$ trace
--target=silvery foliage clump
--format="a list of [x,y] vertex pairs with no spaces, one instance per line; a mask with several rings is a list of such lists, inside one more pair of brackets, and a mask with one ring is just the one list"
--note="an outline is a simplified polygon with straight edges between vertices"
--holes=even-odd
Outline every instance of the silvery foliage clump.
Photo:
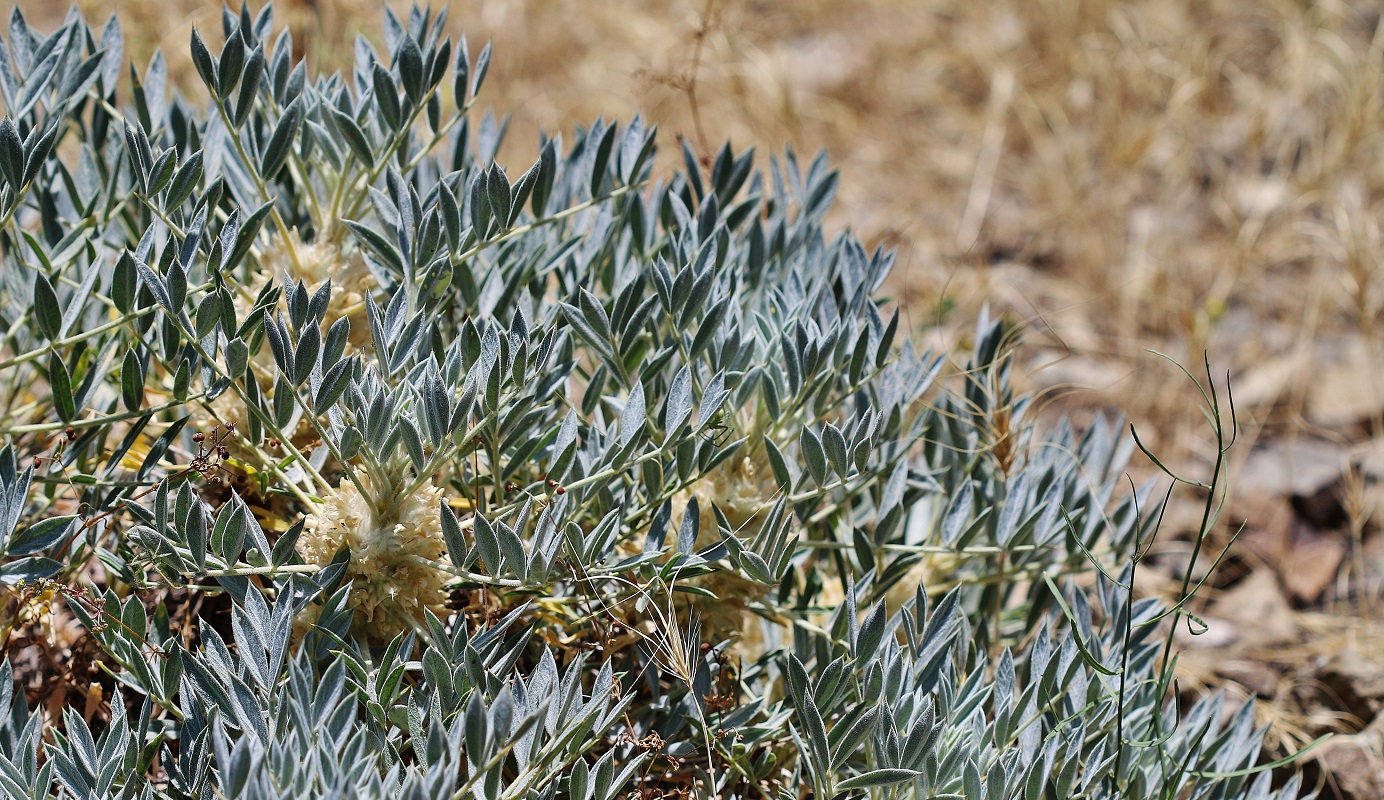
[[[0,784],[8,796],[556,798],[691,797],[1296,798],[1297,779],[1272,789],[1250,704],[1228,715],[1219,696],[1182,708],[1172,696],[1166,631],[1179,615],[1127,590],[1154,531],[1158,497],[1120,488],[1130,447],[1114,424],[1036,432],[1009,386],[1008,327],[982,319],[959,385],[942,385],[943,357],[917,352],[879,294],[893,257],[821,227],[838,181],[823,159],[769,158],[767,174],[727,147],[703,166],[684,145],[685,171],[667,177],[653,167],[655,132],[636,120],[543,139],[535,164],[514,181],[494,161],[506,123],[471,111],[491,57],[443,36],[444,14],[385,15],[383,52],[360,39],[351,72],[311,78],[269,8],[225,12],[220,53],[194,33],[191,54],[207,96],[170,98],[164,59],[125,74],[119,25],[91,29],[77,13],[46,36],[14,14],[0,59],[0,248],[0,376],[5,392],[0,478],[0,576],[18,602],[57,596],[99,646],[111,691],[108,716],[35,706],[7,659],[0,675]],[[175,622],[197,594],[229,606],[229,622]],[[308,558],[307,536],[362,525],[326,558]],[[319,285],[293,274],[307,256],[336,259]],[[421,574],[443,594],[404,604]],[[365,565],[363,541],[406,582]],[[342,295],[337,272],[353,264],[356,295]],[[384,627],[361,626],[367,601]]]

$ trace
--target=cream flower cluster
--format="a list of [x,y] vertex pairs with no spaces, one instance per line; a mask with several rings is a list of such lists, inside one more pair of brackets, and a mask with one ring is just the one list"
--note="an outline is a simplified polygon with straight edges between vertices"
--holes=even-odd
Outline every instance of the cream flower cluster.
[[440,513],[443,489],[429,486],[391,502],[391,506],[381,511],[379,519],[355,485],[345,480],[307,520],[297,548],[307,564],[327,565],[344,545],[351,555],[345,578],[352,586],[349,604],[354,611],[354,631],[372,641],[385,641],[421,622],[427,609],[441,614],[448,596],[445,585],[449,573],[423,562],[441,562],[446,556]]

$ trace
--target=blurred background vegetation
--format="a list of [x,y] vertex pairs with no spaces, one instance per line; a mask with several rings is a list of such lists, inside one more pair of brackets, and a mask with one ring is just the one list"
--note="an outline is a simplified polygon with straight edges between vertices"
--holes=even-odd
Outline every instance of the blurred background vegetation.
[[[677,157],[676,137],[685,137],[700,157],[724,139],[762,151],[827,149],[842,175],[835,222],[901,253],[892,286],[922,342],[949,350],[966,344],[979,309],[986,304],[1025,323],[1021,380],[1054,412],[1123,414],[1138,424],[1145,441],[1180,465],[1211,455],[1193,388],[1150,348],[1195,366],[1208,350],[1214,368],[1231,373],[1243,436],[1235,458],[1226,536],[1244,523],[1240,546],[1200,609],[1217,626],[1183,658],[1187,686],[1230,684],[1258,697],[1286,740],[1364,727],[1384,703],[1384,538],[1376,530],[1377,478],[1384,473],[1384,293],[1380,225],[1384,204],[1384,36],[1378,2],[1282,0],[992,0],[669,0],[600,4],[582,0],[465,0],[450,7],[450,26],[476,48],[494,40],[489,98],[513,113],[501,164],[520,170],[536,156],[537,131],[638,114],[661,127],[664,159]],[[221,4],[195,0],[79,0],[93,23],[115,12],[125,29],[129,58],[142,65],[161,47],[176,86],[197,97],[202,93],[186,56],[191,26],[219,41]],[[379,38],[380,5],[366,0],[278,0],[277,13],[317,71],[350,64],[354,37]],[[61,0],[21,0],[29,22],[52,28],[66,12]],[[1196,526],[1175,501],[1166,520],[1172,531]],[[1171,536],[1164,560],[1180,557]]]

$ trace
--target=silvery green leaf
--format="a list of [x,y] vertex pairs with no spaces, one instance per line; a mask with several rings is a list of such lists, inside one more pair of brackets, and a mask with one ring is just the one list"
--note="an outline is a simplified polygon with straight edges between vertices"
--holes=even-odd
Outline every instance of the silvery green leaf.
[[[96,293],[98,282],[104,278],[103,271],[98,265],[93,264],[85,268],[85,274],[77,288],[68,296],[59,331],[59,337],[64,337],[73,331],[74,327],[85,314],[88,300]],[[79,237],[73,237],[76,241],[76,248],[85,249],[85,242]],[[54,257],[53,261],[62,263],[61,259]]]
[[377,107],[384,118],[389,131],[397,131],[402,122],[402,112],[394,79],[386,69],[377,62],[373,66],[372,76],[374,95]]
[[509,212],[506,223],[506,227],[513,226],[535,188],[540,183],[545,165],[544,160],[541,156],[521,177],[517,183],[513,186],[509,200]]
[[122,364],[121,375],[121,391],[122,399],[128,411],[137,412],[143,404],[145,375],[142,364],[134,350],[130,349],[126,351]]
[[398,53],[398,66],[403,85],[408,96],[413,104],[417,105],[421,100],[426,90],[426,79],[421,51],[412,36],[406,36],[402,41]]
[[286,82],[285,88],[280,99],[281,102],[291,102],[301,95],[306,82],[306,64],[300,61],[293,69]]
[[166,187],[173,177],[176,166],[176,149],[170,148],[157,157],[151,167],[147,192],[152,195],[157,195]]
[[265,64],[265,58],[262,46],[257,46],[251,54],[245,66],[241,80],[237,103],[232,118],[234,124],[238,127],[245,125],[254,109],[259,88],[264,74]]
[[472,414],[479,391],[479,386],[477,382],[469,380],[464,384],[462,394],[453,410],[448,426],[449,433],[454,433],[465,429]]
[[646,554],[662,552],[668,528],[671,521],[672,507],[671,499],[663,503],[650,525],[643,544],[643,552]]
[[5,43],[4,37],[0,36],[0,96],[3,100],[7,108],[14,106],[15,95],[18,88],[17,81],[11,70],[12,61],[10,52]]
[[440,502],[441,527],[444,541],[452,564],[460,567],[466,563],[468,551],[460,526],[459,520],[445,499]]
[[924,703],[923,710],[915,716],[903,746],[901,758],[904,763],[919,765],[923,764],[926,757],[932,750],[943,729],[941,723],[934,725],[936,708],[929,697]]
[[273,402],[273,414],[275,425],[285,430],[293,419],[296,408],[294,400],[294,388],[286,379],[284,374],[280,374],[276,380]]
[[540,219],[545,216],[557,169],[556,140],[548,139],[544,144],[539,157],[540,167],[532,191],[530,205],[534,217]]
[[449,432],[448,426],[451,414],[450,401],[445,387],[440,377],[434,374],[428,376],[423,385],[424,417],[425,427],[435,446],[440,444]]
[[491,221],[492,235],[502,232],[507,229],[511,210],[511,187],[505,172],[496,164],[492,164],[491,168],[487,171],[483,183],[489,214]]
[[800,445],[802,456],[815,483],[820,487],[826,486],[828,470],[825,452],[820,439],[810,428],[804,426],[800,438]]
[[922,773],[913,770],[890,768],[884,768],[863,773],[841,781],[835,784],[835,788],[841,791],[887,786],[910,780],[917,777]]
[[464,34],[459,41],[455,62],[453,86],[453,100],[460,107],[464,107],[468,100],[469,88],[469,55]]
[[456,253],[460,247],[462,222],[460,209],[453,191],[448,183],[444,182],[439,185],[438,206],[449,249],[452,253]]
[[637,114],[632,124],[627,128],[621,161],[622,179],[626,184],[636,183],[643,175],[645,165],[649,162],[654,150],[657,131],[656,127],[647,129]]
[[1020,473],[1009,486],[1006,494],[1005,503],[996,524],[996,541],[1002,546],[1006,546],[1011,542],[1018,530],[1020,520],[1025,508],[1025,502],[1027,498],[1027,489],[1028,477],[1027,473]]
[[521,582],[527,580],[528,568],[528,556],[522,541],[514,530],[502,522],[496,524],[493,529],[496,540],[500,551],[503,555],[503,560],[518,577]]
[[145,72],[144,79],[143,104],[140,103],[140,93],[136,92],[136,105],[141,123],[148,130],[158,131],[165,128],[167,122],[169,105],[167,96],[167,63],[161,50],[156,49]]
[[840,430],[833,424],[829,422],[823,424],[821,440],[821,446],[834,471],[843,479],[848,475],[850,463],[848,459],[845,440]]
[[692,383],[690,370],[685,364],[676,375],[670,388],[665,408],[665,426],[667,436],[672,438],[691,415],[692,407]]
[[47,549],[67,537],[73,526],[80,518],[76,515],[64,515],[49,517],[32,524],[13,538],[4,550],[9,556],[26,555]]
[[477,58],[475,69],[475,75],[472,82],[471,93],[472,98],[478,95],[486,77],[491,58],[492,45],[488,41]]
[[499,541],[492,525],[482,514],[476,514],[473,518],[473,531],[475,535],[476,545],[480,551],[482,560],[490,574],[498,575],[501,567]]
[[701,175],[701,167],[696,155],[693,151],[691,142],[684,136],[680,142],[685,170],[683,174],[691,187],[695,197],[699,199],[706,194],[702,184]]
[[[184,537],[193,563],[200,569],[205,569],[207,551],[208,535],[206,514],[204,505],[199,500],[191,504],[189,514],[185,524]],[[229,504],[224,506],[218,517],[218,524],[224,518],[232,517],[235,509]]]
[[693,497],[688,502],[679,528],[678,551],[684,555],[689,555],[693,552],[700,527],[700,516],[697,498]]
[[886,513],[897,506],[902,502],[907,485],[908,473],[908,464],[906,460],[900,460],[892,472],[886,484],[881,497],[880,506],[881,513]]
[[415,470],[421,470],[426,466],[427,460],[420,435],[415,424],[407,417],[403,417],[398,420],[397,429],[406,451]]
[[341,359],[349,340],[350,324],[348,316],[340,316],[329,328],[323,347],[322,365],[325,369],[329,369]]
[[330,104],[324,104],[323,107],[336,131],[342,136],[354,157],[367,169],[374,166],[374,153],[362,128],[349,116]]
[[[317,289],[312,295],[308,305],[306,319],[311,321],[314,326],[319,325],[325,318],[332,294],[333,284],[329,277]],[[345,316],[339,319],[346,319]]]
[[[181,244],[178,251],[178,261],[186,266],[190,264],[199,247],[208,212],[207,206],[203,205],[195,215],[193,221],[186,231],[186,235]],[[190,177],[193,182],[200,179],[200,151],[189,160],[188,166],[196,162],[199,168],[197,174]],[[175,186],[182,177],[180,169],[180,174],[176,175],[173,182]],[[223,264],[226,255],[223,251]],[[193,189],[189,185],[188,193]],[[170,189],[170,198],[174,195]]]
[[893,341],[898,329],[899,321],[899,310],[897,306],[880,340],[875,357],[875,364],[876,368],[882,368],[888,360],[892,351]]
[[34,61],[34,52],[37,47],[37,43],[19,7],[15,5],[12,9],[9,22],[10,28],[10,45],[13,49],[14,62],[21,76],[29,71]]
[[34,313],[39,328],[45,337],[51,340],[57,339],[61,331],[63,314],[57,295],[47,277],[40,271],[35,271],[33,284]]
[[11,586],[22,582],[29,583],[44,578],[48,578],[58,573],[62,567],[61,563],[50,558],[30,556],[0,564],[0,584]]
[[960,491],[954,495],[941,523],[941,539],[944,544],[950,546],[957,541],[970,522],[974,493],[974,484],[968,480]]
[[370,227],[351,220],[343,220],[344,224],[362,241],[381,262],[397,273],[402,274],[404,270],[404,260],[396,246],[392,244],[382,235]]
[[350,383],[350,374],[354,361],[353,357],[337,361],[323,376],[314,397],[313,407],[319,413],[324,413],[333,406],[346,390]]
[[191,380],[191,363],[189,358],[185,357],[178,360],[178,365],[174,376],[173,387],[172,391],[174,398],[180,402],[186,401]]
[[286,327],[266,310],[264,314],[264,327],[271,352],[280,371],[284,375],[294,375],[294,356]]
[[77,411],[71,383],[70,373],[64,361],[57,352],[50,354],[47,374],[51,397],[56,412],[63,422],[70,422],[75,419]]
[[245,57],[246,51],[245,41],[238,29],[227,37],[218,60],[218,82],[216,96],[221,97],[228,97],[241,75],[241,71],[246,61]]
[[830,766],[833,771],[839,770],[873,731],[880,715],[880,707],[876,705],[855,707],[864,710],[856,713],[854,708],[851,713],[855,713],[853,719],[848,713],[847,717],[837,722],[828,735],[831,751],[831,759]]
[[603,357],[612,361],[615,357],[615,353],[609,340],[603,337],[601,332],[590,324],[582,310],[567,303],[561,303],[560,305],[564,318],[581,337]]
[[873,608],[862,625],[857,640],[856,657],[862,661],[868,661],[873,655],[882,642],[888,625],[885,605],[881,602]]
[[705,386],[701,400],[698,406],[697,419],[694,431],[699,433],[707,428],[711,423],[729,394],[725,386],[725,373],[717,373]]
[[70,28],[67,34],[57,34],[41,45],[36,55],[37,62],[25,77],[24,90],[16,104],[15,117],[22,118],[27,116],[30,112],[49,91],[63,53],[62,49],[57,46],[64,41],[71,41]]
[[23,146],[14,123],[9,117],[5,117],[0,123],[0,172],[16,191],[22,184],[25,164],[25,156]]
[[98,51],[85,59],[76,68],[65,75],[63,82],[57,93],[60,103],[73,104],[86,96],[87,91],[95,83],[99,76],[98,71],[102,64],[105,54]]
[[237,337],[230,340],[226,347],[226,360],[228,374],[233,378],[238,378],[244,375],[247,367],[249,354],[247,345],[243,339]]
[[[399,48],[408,32],[391,9],[385,7],[384,23],[385,44],[388,52],[396,52]],[[411,14],[410,23],[415,22]]]
[[180,317],[186,300],[188,287],[187,280],[187,268],[175,260],[168,267],[165,279],[169,298],[171,305],[174,310],[173,316]]
[[731,297],[726,297],[716,304],[706,315],[699,326],[695,337],[689,351],[690,355],[695,358],[713,342],[725,319],[731,304]]
[[285,110],[275,126],[273,133],[265,146],[259,166],[259,174],[267,179],[274,176],[286,161],[302,121],[303,113],[303,100],[297,97]]
[[568,774],[567,792],[571,800],[588,800],[590,784],[588,767],[583,759],[578,758],[572,766]]
[[353,426],[347,426],[342,432],[339,447],[342,457],[348,459],[357,454],[364,443],[360,430]]
[[271,564],[275,566],[284,566],[289,564],[295,556],[295,545],[305,527],[301,518],[275,540],[271,552]]
[[294,368],[292,373],[294,386],[303,384],[308,378],[316,364],[321,347],[322,338],[320,327],[315,324],[310,324],[303,331],[294,350],[293,363]]
[[231,263],[231,253],[235,253],[235,242],[238,241],[242,226],[241,209],[234,209],[230,216],[226,217],[226,224],[222,225],[219,240],[221,247],[221,271],[226,271],[235,265]]
[[54,121],[43,128],[43,133],[31,144],[26,143],[26,160],[22,180],[22,184],[28,184],[38,177],[39,172],[47,161],[52,151],[53,147],[63,127]]
[[142,191],[146,187],[152,159],[147,135],[139,122],[135,121],[134,126],[126,121],[122,126],[126,143],[126,147],[135,180]]
[[627,447],[642,430],[647,419],[645,401],[645,395],[642,383],[636,380],[621,413],[619,443],[621,447]]
[[[103,28],[100,40],[100,49],[104,55],[101,71],[101,78],[103,90],[107,95],[116,88],[116,84],[123,61],[123,36],[117,15],[112,12]],[[8,59],[4,58],[0,60],[0,72],[8,73]]]
[[755,581],[766,584],[771,584],[775,582],[771,566],[757,552],[746,550],[739,554],[743,567],[748,575]]
[[198,30],[194,27],[191,34],[191,45],[192,59],[195,67],[204,84],[212,93],[215,98],[219,86],[217,76],[217,65]]
[[803,697],[802,705],[797,709],[799,719],[807,735],[810,757],[820,772],[828,772],[830,762],[830,752],[827,734],[822,716],[814,700],[813,693],[809,690]]
[[611,124],[606,127],[597,145],[592,159],[589,186],[590,195],[594,198],[601,196],[602,189],[607,173],[610,156],[614,143],[617,125]]

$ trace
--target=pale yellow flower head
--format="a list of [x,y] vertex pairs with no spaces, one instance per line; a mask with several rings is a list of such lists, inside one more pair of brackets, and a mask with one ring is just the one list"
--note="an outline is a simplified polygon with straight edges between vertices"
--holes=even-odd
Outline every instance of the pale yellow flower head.
[[352,586],[349,604],[354,611],[354,631],[372,641],[385,641],[423,621],[425,609],[442,614],[447,598],[445,584],[449,574],[425,562],[441,562],[446,556],[440,517],[441,488],[425,487],[408,496],[392,501],[379,520],[355,485],[345,480],[307,520],[297,548],[307,564],[327,565],[344,545],[351,551],[345,578]]

